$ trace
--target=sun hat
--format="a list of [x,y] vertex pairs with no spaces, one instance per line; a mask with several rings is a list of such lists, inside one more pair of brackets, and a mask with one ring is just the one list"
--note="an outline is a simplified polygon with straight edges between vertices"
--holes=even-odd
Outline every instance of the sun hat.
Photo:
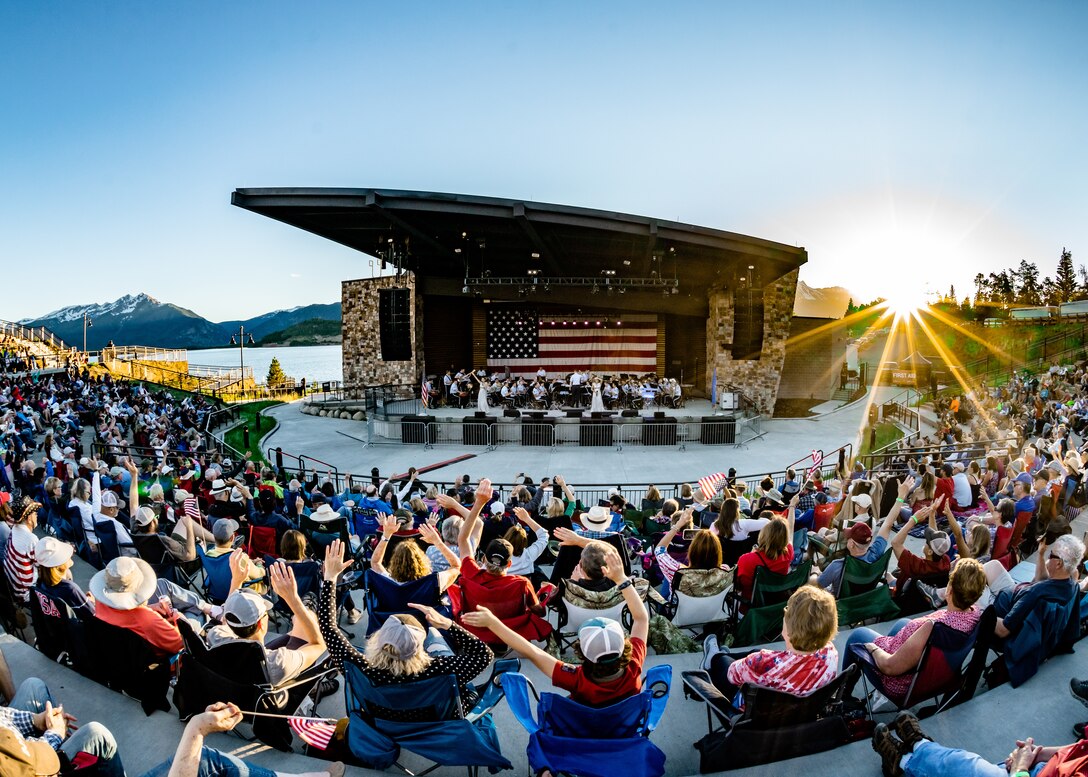
[[853,541],[859,545],[868,545],[872,540],[872,529],[865,523],[855,523],[846,530],[846,538]]
[[230,518],[220,518],[213,523],[212,533],[216,542],[226,542],[236,533],[240,525],[236,521]]
[[88,588],[97,601],[117,610],[132,610],[147,602],[155,592],[157,584],[156,574],[149,564],[141,559],[129,557],[118,557],[109,563],[106,568],[96,573],[91,579]]
[[784,498],[782,493],[777,489],[772,488],[768,490],[763,494],[766,498],[779,503],[784,503]]
[[620,624],[613,619],[597,617],[586,620],[578,630],[579,648],[583,656],[589,661],[597,663],[610,658],[615,659],[622,655],[625,645],[625,635]]
[[48,536],[37,541],[34,555],[36,563],[43,567],[52,568],[60,566],[70,560],[74,552],[73,546],[54,537]]
[[14,523],[21,523],[26,520],[30,513],[39,510],[42,505],[29,497],[24,495],[19,497],[12,502],[12,519]]
[[56,751],[44,739],[26,739],[12,729],[0,728],[0,776],[5,777],[35,777],[58,774],[62,768]]
[[227,485],[225,481],[219,478],[218,478],[213,481],[209,494],[213,496],[223,493],[230,489],[231,487]]
[[400,660],[405,661],[415,656],[422,650],[426,632],[416,622],[406,623],[394,614],[385,620],[382,626],[377,632],[377,642],[381,647],[390,646]]
[[938,556],[942,556],[948,552],[951,546],[951,542],[947,533],[943,531],[936,531],[927,527],[924,534],[926,543],[934,554]]
[[851,497],[851,500],[858,506],[864,509],[869,509],[872,505],[872,499],[869,494],[861,493]]
[[598,505],[593,505],[588,511],[581,513],[580,518],[581,523],[588,529],[600,531],[605,529],[612,523],[612,515],[610,510],[606,507]]
[[223,620],[230,627],[246,628],[255,625],[273,606],[272,602],[250,591],[240,590],[231,594],[223,604]]
[[241,490],[237,487],[233,487],[231,490],[230,499],[231,502],[239,503],[243,503],[246,501],[244,496]]

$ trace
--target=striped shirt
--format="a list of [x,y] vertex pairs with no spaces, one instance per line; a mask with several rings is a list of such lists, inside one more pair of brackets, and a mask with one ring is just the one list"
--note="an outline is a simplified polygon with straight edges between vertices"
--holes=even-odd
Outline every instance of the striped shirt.
[[5,555],[4,565],[7,576],[12,588],[14,597],[19,601],[26,602],[29,597],[28,590],[34,584],[36,575],[34,552],[38,538],[24,524],[17,524],[12,528]]

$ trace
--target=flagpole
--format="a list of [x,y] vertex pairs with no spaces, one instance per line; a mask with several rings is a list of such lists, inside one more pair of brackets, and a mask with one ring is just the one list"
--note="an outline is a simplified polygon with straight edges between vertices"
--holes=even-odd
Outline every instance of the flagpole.
[[310,717],[306,715],[278,715],[274,713],[265,713],[247,712],[244,710],[237,711],[243,715],[255,715],[258,717],[292,718],[308,720],[319,720],[323,723],[340,723],[335,717]]

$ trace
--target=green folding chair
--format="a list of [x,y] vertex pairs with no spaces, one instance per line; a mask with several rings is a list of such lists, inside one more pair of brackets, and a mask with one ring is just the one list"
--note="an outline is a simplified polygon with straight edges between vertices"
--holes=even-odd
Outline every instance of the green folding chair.
[[806,561],[787,574],[782,575],[771,572],[765,567],[757,568],[754,580],[752,600],[736,628],[733,645],[739,647],[776,641],[781,637],[785,606],[793,592],[808,582],[811,571],[811,563]]
[[892,553],[890,549],[875,561],[869,562],[850,556],[845,559],[842,577],[837,596],[837,607],[840,629],[870,621],[878,622],[890,619],[899,613],[899,608],[892,599],[890,588],[884,580]]

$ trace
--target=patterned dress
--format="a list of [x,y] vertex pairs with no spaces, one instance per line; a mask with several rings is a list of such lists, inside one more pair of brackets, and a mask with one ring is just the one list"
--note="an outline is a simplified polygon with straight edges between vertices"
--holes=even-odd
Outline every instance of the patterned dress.
[[[977,607],[967,611],[959,611],[941,610],[912,620],[893,636],[881,636],[873,642],[889,654],[893,654],[903,646],[910,637],[927,621],[944,624],[958,631],[968,633],[973,630],[979,619],[981,614]],[[910,687],[911,673],[897,676],[885,676],[885,686],[891,696],[903,697]]]

